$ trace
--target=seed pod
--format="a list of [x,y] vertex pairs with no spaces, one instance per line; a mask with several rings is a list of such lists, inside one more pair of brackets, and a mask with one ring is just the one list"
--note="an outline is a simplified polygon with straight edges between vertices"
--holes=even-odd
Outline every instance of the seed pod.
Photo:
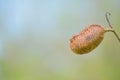
[[74,35],[70,40],[70,47],[72,51],[78,54],[83,54],[88,53],[94,49],[100,44],[104,37],[104,33],[107,32],[113,32],[119,41],[120,43],[120,39],[117,34],[112,28],[112,26],[111,26],[107,16],[107,14],[111,15],[109,14],[111,13],[106,13],[106,19],[110,27],[110,28],[105,30],[102,26],[95,24],[90,25],[87,27],[82,31],[78,34]]
[[87,53],[91,51],[98,46],[103,39],[105,31],[104,28],[99,25],[94,24],[92,25],[91,25],[87,27],[82,31],[78,34],[74,36],[70,39],[70,46],[73,52],[81,54]]

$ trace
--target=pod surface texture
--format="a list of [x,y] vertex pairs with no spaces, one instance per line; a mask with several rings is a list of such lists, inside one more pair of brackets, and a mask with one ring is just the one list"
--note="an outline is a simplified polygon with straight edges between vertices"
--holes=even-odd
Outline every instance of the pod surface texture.
[[91,24],[93,25],[90,25],[83,30],[79,33],[73,36],[70,40],[70,47],[72,51],[78,54],[83,54],[88,53],[97,47],[101,42],[103,40],[105,31],[103,27],[99,25],[95,24]]

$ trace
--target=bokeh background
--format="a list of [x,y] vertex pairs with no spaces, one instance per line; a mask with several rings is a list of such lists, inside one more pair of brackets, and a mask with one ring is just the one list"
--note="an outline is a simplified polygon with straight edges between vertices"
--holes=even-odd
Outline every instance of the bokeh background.
[[120,37],[120,0],[0,0],[0,80],[120,80],[120,44],[116,38],[113,33],[106,33],[104,39],[100,45],[94,50],[88,54],[82,55],[77,55],[72,52],[69,47],[69,40],[71,36],[79,32],[88,25],[96,23],[102,25],[106,28],[109,26],[105,20],[105,13],[110,12],[111,14],[110,19],[111,23]]

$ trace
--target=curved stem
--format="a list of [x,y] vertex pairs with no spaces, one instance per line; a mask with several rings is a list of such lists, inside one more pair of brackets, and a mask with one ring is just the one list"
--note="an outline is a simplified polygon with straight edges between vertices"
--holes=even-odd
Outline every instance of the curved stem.
[[[112,15],[108,12],[106,12],[105,17],[106,17],[106,21],[107,21],[110,28],[112,29],[113,28],[111,24],[110,23],[108,16]],[[120,39],[116,32],[113,30],[107,30],[113,32],[117,38],[120,43]]]
[[111,24],[110,23],[108,16],[112,15],[110,14],[112,13],[106,12],[105,17],[106,17],[106,21],[107,21],[110,28],[113,28]]

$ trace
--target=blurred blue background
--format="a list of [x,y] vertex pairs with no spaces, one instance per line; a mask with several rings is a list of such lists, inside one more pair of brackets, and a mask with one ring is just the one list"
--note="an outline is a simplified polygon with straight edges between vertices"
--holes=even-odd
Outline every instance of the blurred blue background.
[[79,32],[83,29],[90,24],[99,24],[106,28],[108,27],[107,23],[105,20],[105,13],[110,11],[111,15],[110,20],[114,28],[120,37],[120,17],[119,19],[120,13],[120,1],[118,0],[61,0],[32,0],[0,0],[0,80],[120,80],[120,57],[119,59],[120,53],[120,45],[113,33],[106,33],[103,42],[94,50],[88,54],[82,55],[77,55],[73,53],[69,47],[69,39],[75,34]]

